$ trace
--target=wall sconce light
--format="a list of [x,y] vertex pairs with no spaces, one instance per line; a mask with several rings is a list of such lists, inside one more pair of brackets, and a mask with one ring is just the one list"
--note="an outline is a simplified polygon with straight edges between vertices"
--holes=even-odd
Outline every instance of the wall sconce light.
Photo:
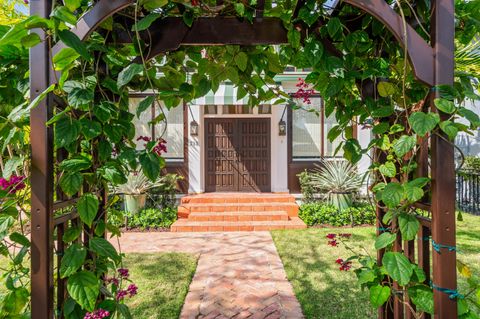
[[279,122],[278,126],[279,124],[279,136],[284,136],[286,135],[287,125],[286,127],[286,123],[283,119]]
[[199,124],[194,120],[190,122],[190,135],[193,136],[198,136],[199,130]]

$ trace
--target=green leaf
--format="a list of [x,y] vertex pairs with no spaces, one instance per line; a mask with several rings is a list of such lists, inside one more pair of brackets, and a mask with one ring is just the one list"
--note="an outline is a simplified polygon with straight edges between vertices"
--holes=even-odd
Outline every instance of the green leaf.
[[306,42],[305,48],[305,52],[307,59],[312,67],[315,67],[322,59],[323,54],[324,50],[323,45],[318,41],[315,38],[311,37]]
[[408,288],[408,295],[409,297],[415,305],[418,311],[427,312],[425,313],[434,314],[434,304],[433,293],[430,288],[423,285],[417,285]]
[[81,128],[80,122],[76,120],[66,117],[65,117],[57,121],[55,125],[55,143],[58,148],[67,146],[76,141],[77,141]]
[[81,173],[77,172],[72,172],[74,173],[66,173],[61,176],[59,183],[61,188],[64,193],[69,196],[72,196],[80,191],[81,188],[83,183],[83,176]]
[[377,238],[375,242],[375,249],[378,250],[386,247],[394,243],[396,239],[397,235],[398,234],[387,232],[385,232],[380,235]]
[[40,43],[41,41],[41,40],[40,36],[36,33],[31,33],[21,39],[21,43],[24,47],[29,48],[30,48]]
[[100,168],[98,171],[104,179],[116,185],[123,184],[127,182],[127,177],[126,179],[125,175],[121,169],[116,165],[111,163],[107,163],[107,164]]
[[412,128],[416,133],[422,137],[433,130],[440,121],[438,114],[433,113],[415,112],[409,116],[408,121]]
[[400,230],[402,235],[402,239],[407,241],[415,239],[415,238],[420,226],[420,222],[418,220],[414,215],[405,213],[403,213],[398,216],[398,221]]
[[193,11],[189,10],[185,10],[182,17],[184,23],[190,28],[193,25],[194,17]]
[[377,88],[378,92],[381,97],[388,97],[392,95],[396,92],[395,86],[391,83],[382,81],[377,84]]
[[81,4],[82,0],[64,0],[64,3],[67,8],[72,12],[73,12],[81,6]]
[[123,319],[132,319],[132,316],[129,309],[127,305],[123,304],[118,304],[117,308],[118,310],[122,315]]
[[[204,96],[210,91],[211,87],[211,83],[207,78],[203,77],[198,83],[199,84],[195,86],[195,98],[203,97]],[[238,95],[238,90],[237,93]]]
[[60,50],[53,58],[53,63],[55,67],[55,70],[59,71],[63,70],[68,67],[71,67],[72,63],[76,61],[80,55],[73,49],[69,47],[65,47]]
[[142,64],[132,63],[123,69],[118,75],[117,84],[118,88],[120,88],[127,84],[132,80],[134,76],[140,74],[144,69],[143,65]]
[[79,244],[75,243],[68,247],[65,251],[61,261],[60,272],[60,278],[64,278],[68,277],[72,275],[84,264],[87,254],[87,250]]
[[83,230],[79,227],[74,227],[72,226],[65,230],[64,234],[63,235],[63,240],[65,243],[69,243],[74,241],[79,238],[80,235],[82,231]]
[[14,290],[3,296],[3,300],[2,301],[3,307],[1,308],[2,312],[2,317],[5,313],[5,318],[21,318],[16,315],[22,313],[29,300],[30,295],[27,289],[22,287],[16,288]]
[[16,232],[12,232],[9,237],[11,241],[19,244],[26,247],[30,247],[31,244],[29,239],[24,235],[20,233]]
[[148,96],[143,100],[139,103],[139,105],[136,111],[136,115],[139,119],[142,113],[149,108],[152,107],[153,103],[155,100],[155,96],[151,95],[149,96]]
[[414,186],[411,184],[408,183],[404,185],[405,195],[406,199],[410,202],[416,202],[420,200],[424,195],[424,192],[422,188],[420,187]]
[[168,4],[168,0],[144,0],[146,1],[142,1],[144,8],[150,11],[163,7]]
[[81,220],[90,227],[91,227],[94,220],[98,212],[99,204],[98,198],[94,194],[89,193],[82,195],[77,204],[77,209]]
[[91,167],[91,161],[88,157],[80,155],[77,155],[70,159],[65,160],[60,163],[59,167],[62,171],[63,170],[74,172],[78,172],[84,170],[85,170]]
[[22,165],[24,163],[24,159],[20,157],[16,156],[14,156],[8,160],[4,165],[4,168],[2,172],[3,176],[3,178],[8,179],[10,178],[12,174],[16,171],[18,167]]
[[161,17],[161,14],[159,13],[150,13],[135,24],[132,27],[132,31],[142,31],[148,29],[154,21]]
[[341,32],[342,26],[341,22],[339,18],[334,17],[329,20],[327,24],[327,30],[330,37],[335,38],[335,37],[340,30]]
[[248,58],[247,54],[243,52],[239,52],[235,57],[234,59],[235,63],[237,66],[241,71],[245,71],[247,67],[248,59]]
[[392,279],[396,281],[402,286],[406,286],[409,282],[412,275],[413,271],[411,264],[407,257],[401,253],[397,252],[386,252],[382,260],[382,263],[386,270],[388,274]]
[[287,34],[287,38],[290,45],[294,48],[299,48],[300,46],[301,37],[301,33],[297,30],[294,28],[293,28],[289,30]]
[[35,98],[26,108],[24,104],[21,104],[13,109],[8,116],[8,119],[13,122],[16,122],[21,120],[29,115],[30,111],[39,105],[42,100],[46,98],[47,95],[55,89],[55,84],[52,84]]
[[99,159],[103,161],[109,158],[112,154],[113,149],[111,143],[105,140],[101,140],[98,144],[98,153]]
[[94,99],[94,92],[89,89],[83,88],[73,88],[69,94],[68,95],[68,103],[72,106],[80,110],[83,106],[88,105],[92,103]]
[[245,7],[243,3],[239,2],[238,2],[234,4],[235,10],[238,15],[238,16],[243,17],[245,13]]
[[414,136],[402,135],[400,138],[395,141],[393,145],[393,149],[395,153],[398,157],[402,157],[412,150],[413,148],[416,144],[416,137]]
[[454,113],[456,110],[455,103],[446,99],[440,98],[436,98],[435,100],[434,98],[434,103],[437,109],[445,113],[450,114]]
[[480,119],[478,115],[474,112],[468,109],[461,107],[458,109],[458,113],[470,122],[472,127],[476,127],[480,126]]
[[63,6],[57,6],[52,13],[51,16],[61,21],[68,23],[72,25],[76,25],[77,21],[76,17],[67,7]]
[[439,126],[442,131],[447,134],[447,136],[451,139],[449,140],[454,140],[458,133],[458,129],[456,125],[452,122],[448,120],[446,121],[444,121],[440,122]]
[[105,123],[110,120],[112,111],[111,107],[111,103],[107,102],[103,102],[94,106],[93,111],[94,115],[103,123]]
[[113,245],[105,239],[99,237],[95,237],[90,239],[89,244],[89,248],[94,252],[100,256],[109,258],[117,263],[120,261],[120,257]]
[[68,30],[60,30],[57,34],[62,42],[67,46],[73,49],[81,56],[85,59],[87,60],[91,60],[91,56],[87,49],[86,45],[80,39],[77,35],[72,32]]
[[382,122],[378,124],[372,129],[372,133],[375,134],[381,134],[385,133],[389,130],[390,124],[387,122]]
[[85,118],[81,120],[82,132],[85,137],[86,141],[94,138],[98,136],[102,133],[102,127],[100,123],[96,121],[90,120],[86,118]]
[[156,181],[160,173],[160,162],[158,156],[152,153],[143,153],[145,154],[141,154],[139,159],[142,167],[142,170],[146,177],[150,179],[152,181]]
[[373,307],[378,308],[384,304],[389,298],[391,293],[391,289],[387,286],[376,285],[371,287],[370,286],[369,292],[370,290],[370,301]]
[[392,162],[389,161],[384,164],[382,164],[379,168],[380,173],[388,177],[395,177],[397,173],[395,164]]
[[408,181],[408,186],[409,185],[422,188],[429,183],[430,179],[431,178],[423,177],[418,177],[420,178],[415,178],[415,179],[409,182]]
[[413,271],[412,279],[411,280],[415,282],[422,283],[426,280],[426,276],[424,270],[418,266],[416,265],[412,265]]
[[393,208],[399,205],[402,200],[404,196],[404,189],[402,185],[398,183],[394,182],[391,182],[386,185],[382,192],[381,199],[389,208]]
[[84,309],[88,311],[93,311],[95,307],[98,296],[100,292],[100,282],[92,272],[85,271],[81,271],[74,274],[68,279],[67,284],[67,289],[70,296]]

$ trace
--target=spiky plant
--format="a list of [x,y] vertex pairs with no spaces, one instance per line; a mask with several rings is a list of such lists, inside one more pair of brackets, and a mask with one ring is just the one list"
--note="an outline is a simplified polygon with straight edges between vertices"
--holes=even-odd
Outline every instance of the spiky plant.
[[318,164],[312,172],[310,182],[313,188],[324,193],[324,197],[328,204],[330,204],[340,210],[348,208],[352,203],[354,193],[358,192],[358,191],[362,185],[363,180],[357,172],[356,168],[348,162],[344,160],[324,160],[321,166]]
[[119,185],[114,188],[114,193],[119,194],[134,195],[138,195],[145,194],[149,190],[153,188],[162,187],[166,184],[170,182],[171,178],[170,174],[159,177],[155,182],[150,181],[141,171],[135,171],[129,173],[126,184]]

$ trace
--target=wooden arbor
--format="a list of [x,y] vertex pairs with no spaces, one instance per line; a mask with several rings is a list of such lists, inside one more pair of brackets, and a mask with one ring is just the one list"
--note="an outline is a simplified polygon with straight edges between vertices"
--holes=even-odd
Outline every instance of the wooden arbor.
[[[79,222],[75,213],[54,218],[55,211],[75,203],[75,199],[65,199],[54,202],[54,159],[53,130],[45,123],[51,118],[56,101],[52,95],[31,111],[32,168],[31,172],[32,192],[32,263],[31,267],[32,319],[54,318],[55,299],[59,305],[65,298],[64,282],[59,280],[55,291],[53,254],[55,247],[60,254],[63,250],[62,231],[68,221]],[[344,2],[364,10],[384,23],[406,50],[416,78],[430,87],[453,84],[454,55],[454,0],[432,0],[431,31],[431,44],[426,43],[409,25],[404,29],[402,18],[383,0],[344,0]],[[231,44],[248,45],[286,43],[286,31],[278,19],[263,17],[263,1],[259,1],[254,23],[241,22],[236,19],[217,17],[199,19],[188,29],[179,18],[168,18],[155,23],[149,28],[155,45],[150,52],[149,58],[166,51],[177,49],[180,45]],[[444,137],[435,135],[430,138],[430,150],[425,149],[420,159],[419,177],[431,175],[432,181],[432,203],[421,203],[421,208],[431,211],[431,219],[421,219],[422,226],[418,237],[432,236],[434,242],[455,247],[455,182],[453,146]],[[433,286],[456,290],[456,252],[444,249],[440,253],[432,252],[433,273],[430,277],[430,250],[428,242],[419,240],[417,262],[432,280]],[[49,57],[60,50],[63,44],[56,44],[51,53],[46,41],[31,49],[30,78],[31,99],[35,98],[55,80]],[[82,39],[88,37],[100,23],[120,10],[132,4],[133,0],[99,0],[79,21],[73,31]],[[457,318],[456,302],[439,289],[434,290],[435,318]],[[411,316],[404,313],[404,306],[396,296],[386,308],[379,310],[379,318],[402,318]],[[48,18],[52,8],[52,0],[31,0],[31,14]],[[399,239],[395,246],[395,251],[403,251],[411,260],[415,260],[414,242],[402,243]],[[433,100],[438,93],[432,89],[429,107],[435,111]],[[430,172],[425,164],[430,156],[431,164]],[[42,30],[35,30],[43,38]],[[384,212],[378,210],[379,218]],[[379,228],[383,226],[379,219],[378,224]],[[383,255],[379,252],[379,261]],[[126,36],[123,41],[129,41]]]

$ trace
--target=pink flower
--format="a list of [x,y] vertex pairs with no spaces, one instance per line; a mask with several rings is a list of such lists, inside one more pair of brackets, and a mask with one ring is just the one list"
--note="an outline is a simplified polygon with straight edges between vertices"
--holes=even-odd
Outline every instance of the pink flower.
[[112,284],[118,287],[119,286],[119,282],[118,278],[113,277],[109,278],[107,278],[109,277],[105,278],[104,282],[107,284]]
[[338,268],[342,271],[346,271],[350,270],[352,266],[351,267],[351,262],[349,261],[347,262],[345,262]]
[[344,261],[342,261],[344,260],[340,258],[335,261],[338,265],[339,264],[342,265]]
[[127,289],[127,291],[130,297],[132,297],[137,294],[138,287],[134,284],[130,284]]
[[326,237],[327,239],[331,239],[332,240],[336,238],[336,234],[329,233],[331,234],[327,234]]
[[90,313],[89,311],[84,317],[84,319],[102,319],[107,317],[110,315],[109,311],[102,309],[98,309]]
[[120,268],[116,271],[118,271],[118,273],[122,279],[127,279],[129,276],[129,270],[125,268]]
[[348,239],[353,235],[349,233],[342,233],[338,235],[343,238]]
[[6,190],[9,189],[8,193],[10,194],[14,194],[19,190],[24,189],[26,185],[25,185],[24,181],[26,177],[22,176],[13,175],[9,178],[9,180],[4,179],[6,178],[0,178],[0,188],[1,186],[2,190]]
[[118,291],[116,296],[116,300],[119,301],[123,299],[124,299],[125,295],[126,297],[128,293],[127,290],[122,289]]
[[293,94],[294,98],[303,100],[303,103],[310,104],[311,104],[311,102],[310,98],[315,92],[314,90],[310,88],[308,84],[301,78],[299,78],[296,87],[298,87],[298,89],[296,93]]

